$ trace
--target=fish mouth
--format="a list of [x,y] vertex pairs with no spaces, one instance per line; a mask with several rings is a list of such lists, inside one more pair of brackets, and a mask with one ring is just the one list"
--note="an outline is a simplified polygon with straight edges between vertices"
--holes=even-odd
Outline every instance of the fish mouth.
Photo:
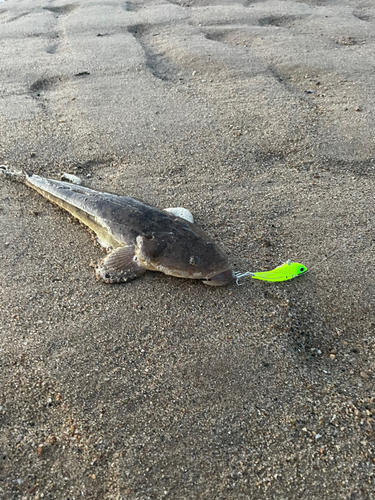
[[229,269],[225,271],[217,274],[209,278],[202,280],[202,281],[205,285],[212,286],[224,286],[230,283],[233,279],[232,271]]

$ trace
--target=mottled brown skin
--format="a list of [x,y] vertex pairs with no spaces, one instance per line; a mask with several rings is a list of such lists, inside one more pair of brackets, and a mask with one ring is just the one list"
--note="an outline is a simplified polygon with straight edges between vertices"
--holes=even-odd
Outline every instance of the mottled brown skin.
[[98,192],[84,187],[35,175],[24,175],[22,181],[36,190],[45,197],[65,209],[89,227],[96,233],[101,244],[112,251],[96,268],[97,277],[108,283],[122,282],[137,278],[147,270],[159,271],[172,276],[202,280],[206,285],[217,286],[225,285],[232,280],[232,272],[227,257],[210,239],[201,229],[185,220],[151,206],[131,197]]

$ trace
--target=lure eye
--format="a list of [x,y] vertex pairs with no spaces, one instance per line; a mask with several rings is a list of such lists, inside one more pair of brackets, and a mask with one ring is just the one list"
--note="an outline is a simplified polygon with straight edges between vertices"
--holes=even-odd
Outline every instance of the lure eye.
[[301,273],[305,271],[305,268],[303,267],[301,267],[300,270]]

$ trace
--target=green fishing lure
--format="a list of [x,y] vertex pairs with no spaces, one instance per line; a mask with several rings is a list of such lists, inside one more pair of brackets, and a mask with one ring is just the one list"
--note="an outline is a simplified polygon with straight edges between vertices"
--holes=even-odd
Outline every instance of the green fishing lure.
[[232,274],[236,279],[236,284],[240,286],[239,279],[246,276],[250,276],[251,278],[256,279],[272,282],[277,282],[286,281],[294,278],[306,272],[307,271],[307,267],[300,263],[292,262],[289,259],[287,262],[281,265],[270,271],[260,272],[248,272],[242,273],[236,272]]

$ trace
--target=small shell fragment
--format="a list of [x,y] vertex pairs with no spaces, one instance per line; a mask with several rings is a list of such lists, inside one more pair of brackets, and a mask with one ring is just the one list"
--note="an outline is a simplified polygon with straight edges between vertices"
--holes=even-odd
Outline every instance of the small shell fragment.
[[194,219],[193,216],[190,211],[182,207],[170,207],[163,210],[171,214],[186,220],[191,223],[194,223]]
[[60,180],[65,180],[72,183],[77,185],[81,185],[82,183],[81,179],[78,177],[74,175],[67,173],[62,173],[60,177],[62,179]]

